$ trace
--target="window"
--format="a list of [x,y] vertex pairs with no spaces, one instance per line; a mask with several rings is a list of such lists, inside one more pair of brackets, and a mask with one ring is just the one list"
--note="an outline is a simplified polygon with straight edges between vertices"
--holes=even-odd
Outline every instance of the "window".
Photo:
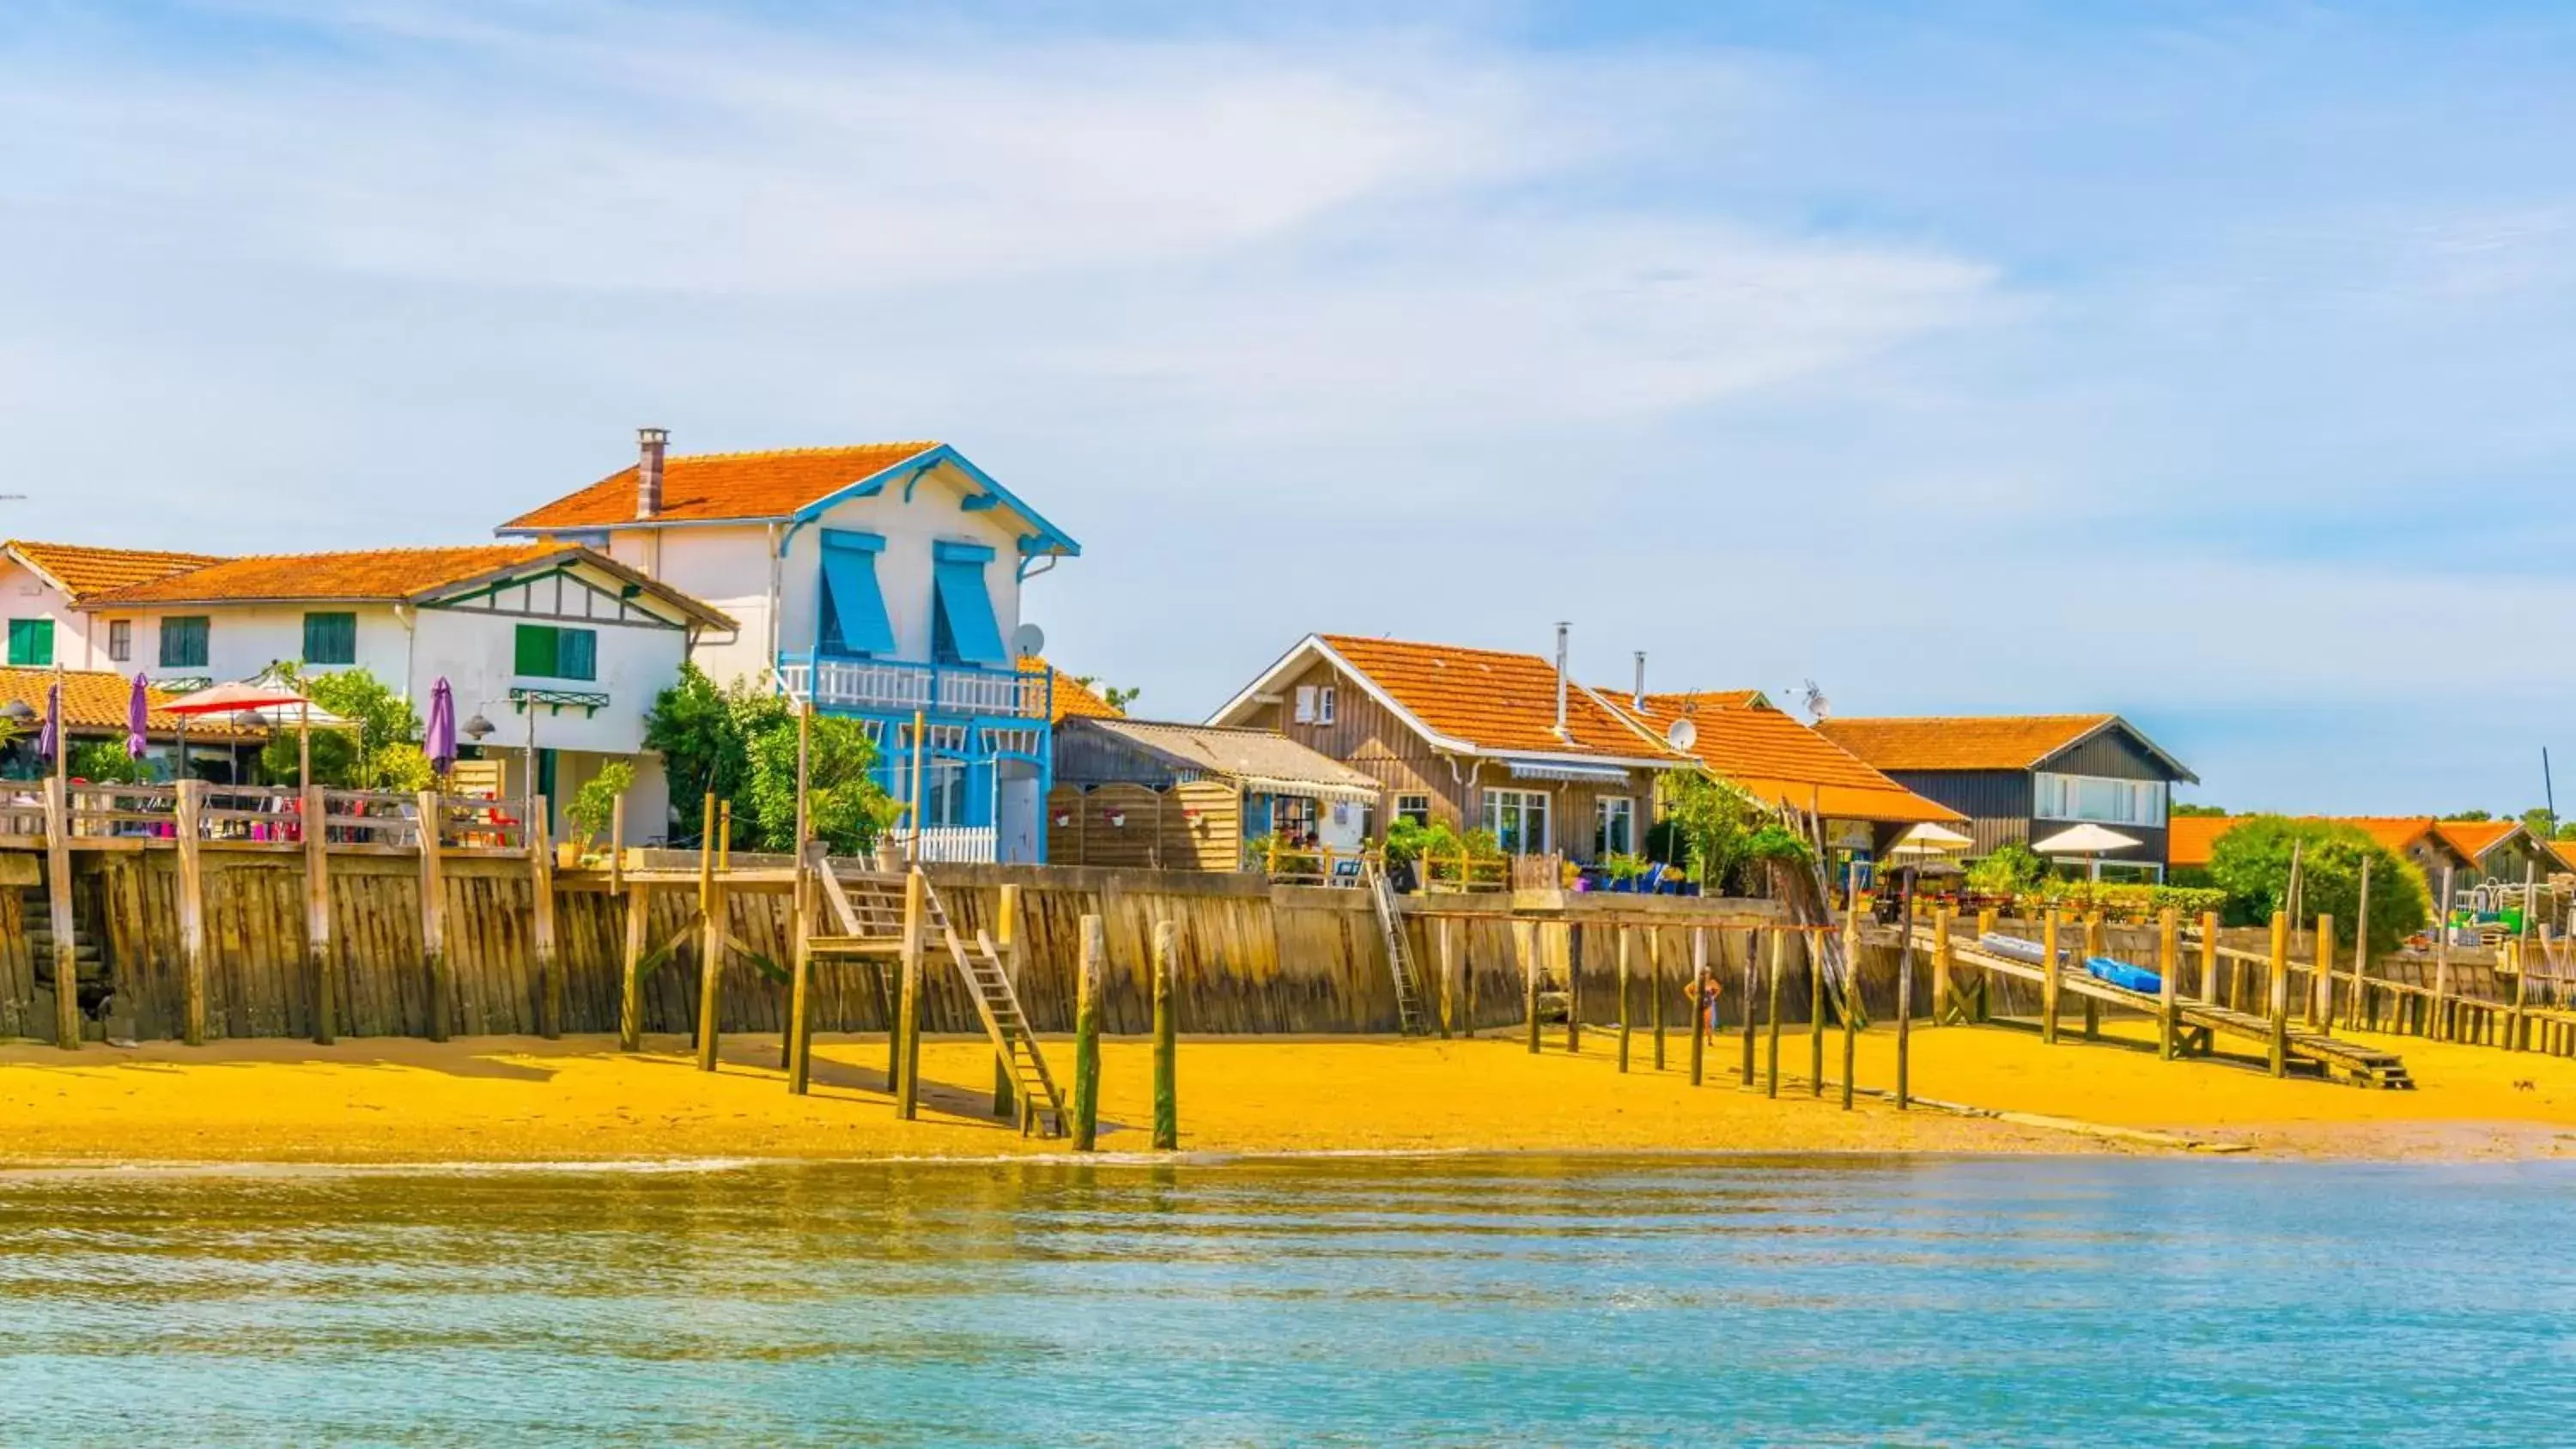
[[826,529],[821,537],[821,568],[820,649],[829,654],[862,656],[894,653],[896,647],[875,566],[876,555],[884,548],[881,535]]
[[1334,723],[1336,715],[1336,689],[1332,686],[1321,686],[1317,694],[1317,723],[1327,725]]
[[53,644],[54,625],[51,619],[13,619],[9,621],[7,663],[13,667],[50,667],[54,661]]
[[204,668],[208,667],[209,621],[208,616],[170,616],[160,620],[159,665],[164,668]]
[[1505,853],[1528,855],[1545,853],[1549,845],[1548,816],[1548,796],[1540,792],[1489,788],[1484,797],[1483,828],[1493,832]]
[[941,663],[959,663],[998,667],[1010,664],[984,577],[994,550],[980,545],[938,542],[934,543],[934,659]]
[[2042,772],[2034,775],[2034,818],[2158,827],[2166,825],[2167,803],[2165,782],[2065,775]]
[[1293,720],[1299,724],[1311,724],[1316,722],[1317,701],[1318,690],[1315,686],[1302,685],[1295,688]]
[[113,620],[108,623],[106,648],[109,659],[114,662],[127,662],[131,659],[132,639],[132,622],[128,620]]
[[1431,797],[1427,794],[1400,794],[1395,797],[1394,813],[1397,819],[1409,821],[1419,826],[1428,826],[1431,821]]
[[516,627],[514,673],[521,676],[588,681],[596,679],[596,630],[523,624]]
[[303,662],[312,665],[346,665],[355,663],[356,614],[346,612],[308,612],[304,617]]
[[1596,804],[1596,854],[1635,854],[1634,802],[1631,797],[1600,797]]

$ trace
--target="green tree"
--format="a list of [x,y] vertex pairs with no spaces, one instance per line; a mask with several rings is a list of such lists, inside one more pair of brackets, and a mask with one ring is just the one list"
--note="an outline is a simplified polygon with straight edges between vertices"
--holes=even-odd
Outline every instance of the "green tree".
[[[721,690],[695,665],[684,665],[680,679],[662,692],[646,719],[645,744],[663,755],[672,795],[671,840],[694,845],[702,832],[702,801],[709,792],[735,804],[732,844],[743,849],[789,851],[794,848],[795,771],[798,727],[795,713],[783,696],[741,684]],[[817,714],[809,738],[809,825],[836,855],[864,853],[896,815],[894,803],[872,777],[877,754],[857,721]]]
[[2474,823],[2492,821],[2494,817],[2491,811],[2479,809],[2471,809],[2439,815],[2436,819],[2447,822]]
[[[741,716],[756,708],[748,689],[738,684],[731,693],[721,689],[694,663],[683,663],[678,680],[660,693],[646,719],[644,743],[663,757],[670,794],[669,838],[676,844],[698,844],[702,828],[701,801],[710,793],[729,800],[739,793],[750,769]],[[778,714],[785,716],[784,701],[779,701]]]
[[2223,807],[2208,804],[2173,802],[2169,809],[2169,816],[2187,818],[2199,817],[2222,818],[2230,813]]
[[2005,841],[1994,850],[1971,864],[1965,872],[1964,883],[1969,890],[1988,895],[2018,894],[2034,889],[2046,873],[2046,863],[2023,841]]
[[2249,818],[2222,835],[2213,846],[2208,876],[2229,895],[2228,917],[2235,924],[2261,924],[2284,905],[2294,848],[2300,856],[2300,915],[2333,914],[2340,941],[2357,939],[2361,862],[2370,860],[2370,940],[2374,951],[2387,951],[2431,920],[2431,896],[2419,870],[2351,825],[2334,821],[2298,820],[2269,815]]
[[1710,894],[1720,894],[1741,866],[1749,860],[1751,839],[1763,822],[1763,814],[1735,784],[1705,770],[1674,773],[1665,777],[1665,820],[1684,851],[1691,875]]
[[[315,781],[326,786],[344,789],[419,789],[428,783],[427,765],[417,746],[424,729],[411,703],[366,669],[350,669],[303,677],[292,665],[280,669],[280,682],[309,698],[316,707],[348,723],[346,727],[314,728],[310,738]],[[276,729],[262,751],[261,764],[269,779],[299,784],[299,728],[290,720]]]
[[153,771],[144,761],[135,759],[128,755],[123,738],[73,742],[67,766],[68,775],[73,778],[103,784],[135,784],[149,781]]
[[2536,838],[2545,839],[2555,838],[2559,827],[2555,813],[2545,806],[2524,810],[2519,818],[2525,829]]

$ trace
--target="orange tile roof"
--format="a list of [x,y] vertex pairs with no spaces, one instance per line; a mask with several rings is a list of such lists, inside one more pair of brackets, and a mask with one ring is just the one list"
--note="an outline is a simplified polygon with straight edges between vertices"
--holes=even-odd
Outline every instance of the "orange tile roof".
[[[63,672],[65,717],[73,734],[122,734],[127,727],[133,680],[109,671],[68,671]],[[22,700],[42,717],[48,690],[56,676],[52,670],[0,667],[0,705]],[[211,718],[197,718],[186,721],[187,732],[193,740],[262,739],[266,732],[257,728],[239,727]],[[147,736],[175,735],[181,720],[159,707],[179,697],[179,692],[146,686],[153,706],[147,717]]]
[[[1059,723],[1070,717],[1104,718],[1125,718],[1125,712],[1114,706],[1079,679],[1057,669],[1052,686],[1052,721]],[[1046,674],[1052,667],[1043,658],[1022,659],[1020,670],[1028,674]]]
[[2499,820],[2495,821],[2437,821],[2432,828],[2471,861],[2479,861],[2523,828],[2518,821]]
[[1694,736],[1689,752],[1713,772],[1740,785],[1765,805],[1781,801],[1818,811],[1828,818],[1906,823],[1963,821],[1962,814],[1907,790],[1832,741],[1778,709],[1757,703],[1759,691],[1650,693],[1639,710],[1628,695],[1606,696],[1659,738],[1665,736],[1677,719],[1690,718]]
[[1552,662],[1537,655],[1371,638],[1327,635],[1318,637],[1334,654],[1437,734],[1489,753],[1599,755],[1631,760],[1681,758],[1654,742],[1578,685],[1568,689],[1567,735],[1554,730],[1556,677]]
[[[698,522],[784,519],[822,498],[941,445],[933,441],[906,441],[858,445],[667,457],[664,464],[663,495],[657,522]],[[597,482],[509,521],[502,530],[596,528],[635,523],[637,467],[631,464]]]
[[1826,719],[1816,727],[1829,738],[1881,770],[2012,770],[2029,768],[2118,718],[2109,714],[2080,715]]
[[2170,816],[2167,823],[2167,864],[2169,868],[2201,867],[2209,865],[2216,840],[2238,822],[2234,816]]
[[435,548],[412,548],[236,558],[141,583],[85,601],[94,608],[147,604],[176,604],[278,601],[398,601],[566,551],[561,545],[538,542]]
[[115,549],[14,540],[4,546],[25,563],[60,584],[70,598],[75,600],[164,577],[170,574],[222,561],[221,556],[165,551]]
[[[2172,816],[2168,822],[2168,865],[2175,868],[2205,866],[2211,862],[2216,841],[2248,816]],[[2377,844],[2402,857],[2429,834],[2436,834],[2435,822],[2429,817],[2332,817],[2306,816],[2291,818],[2356,827]]]

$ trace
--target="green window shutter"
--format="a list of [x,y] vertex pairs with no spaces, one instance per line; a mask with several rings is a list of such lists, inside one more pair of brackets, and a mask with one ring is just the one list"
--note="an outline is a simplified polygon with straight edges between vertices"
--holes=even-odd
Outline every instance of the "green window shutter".
[[160,665],[166,668],[203,668],[207,665],[209,622],[205,616],[170,616],[162,619],[160,625]]
[[50,667],[53,662],[53,621],[45,619],[12,619],[9,628],[7,663],[14,667]]
[[563,627],[558,632],[557,677],[572,680],[591,681],[596,679],[596,630]]
[[516,627],[514,673],[522,676],[555,677],[559,630],[550,626],[522,624]]
[[355,614],[346,612],[307,613],[304,617],[304,661],[309,664],[326,665],[344,665],[355,663]]

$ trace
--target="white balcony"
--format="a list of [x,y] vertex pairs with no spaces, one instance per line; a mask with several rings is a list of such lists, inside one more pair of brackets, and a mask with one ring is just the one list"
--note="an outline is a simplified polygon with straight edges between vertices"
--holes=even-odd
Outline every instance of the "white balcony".
[[1050,716],[1051,676],[964,665],[929,665],[878,660],[789,657],[779,661],[781,683],[792,697],[810,697],[820,709],[903,713],[915,712],[1045,720]]

